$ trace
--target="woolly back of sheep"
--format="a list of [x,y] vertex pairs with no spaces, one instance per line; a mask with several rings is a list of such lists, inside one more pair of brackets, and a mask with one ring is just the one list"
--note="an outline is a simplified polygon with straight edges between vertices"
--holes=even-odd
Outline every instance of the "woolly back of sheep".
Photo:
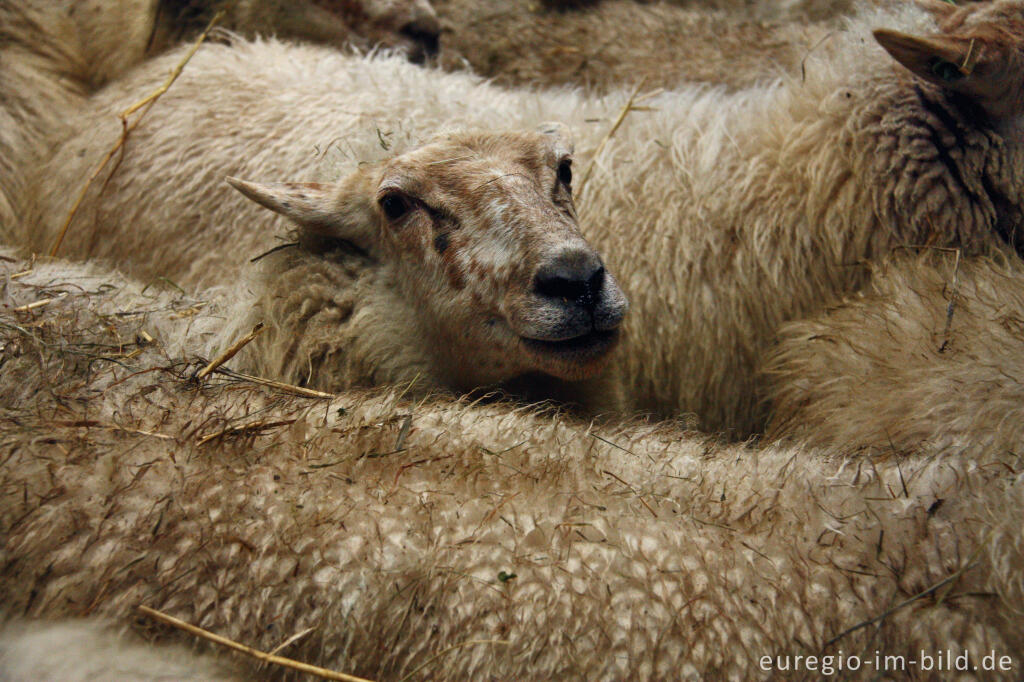
[[[438,20],[428,0],[393,0],[387,3],[346,0],[325,5],[314,0],[285,1],[281,0],[197,0],[186,3],[157,0],[3,0],[0,4],[0,238],[8,242],[25,209],[20,205],[28,175],[74,127],[72,120],[85,105],[83,96],[143,62],[146,58],[164,52],[185,40],[192,41],[218,15],[221,27],[249,36],[276,35],[284,39],[326,44],[342,49],[388,48],[420,62],[437,51]],[[152,92],[138,94],[139,100]]]
[[881,652],[912,657],[942,648],[1018,656],[1021,649],[1020,463],[1016,455],[931,452],[904,458],[829,456],[809,448],[724,446],[673,426],[636,423],[596,427],[532,408],[404,399],[399,391],[342,394],[330,402],[301,399],[230,377],[196,383],[187,347],[205,326],[218,324],[216,301],[205,306],[174,291],[146,292],[129,280],[63,264],[31,266],[6,259],[0,263],[6,287],[0,312],[1,380],[0,417],[6,425],[0,447],[0,585],[4,617],[58,618],[91,614],[134,623],[149,638],[178,639],[133,615],[141,603],[268,651],[304,628],[315,628],[285,651],[291,656],[368,677],[561,679],[768,678],[761,656]]
[[68,126],[65,120],[67,113],[83,105],[85,66],[80,59],[78,37],[71,22],[65,16],[54,22],[48,12],[19,0],[0,0],[0,237],[9,238],[21,216],[18,204],[26,190],[24,183],[28,170],[48,157],[50,141],[66,133]]
[[820,445],[911,451],[923,446],[974,451],[1018,451],[1024,438],[1024,271],[1017,258],[1002,262],[962,258],[956,251],[878,264],[869,289],[814,318],[785,325],[780,332],[780,341],[767,360],[766,367],[772,383],[773,437],[798,436]]

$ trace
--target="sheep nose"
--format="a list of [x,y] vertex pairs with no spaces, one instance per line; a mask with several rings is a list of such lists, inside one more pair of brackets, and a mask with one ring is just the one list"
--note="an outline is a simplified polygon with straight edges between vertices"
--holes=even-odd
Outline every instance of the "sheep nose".
[[573,250],[562,253],[541,266],[535,275],[534,286],[536,293],[545,297],[569,301],[589,311],[593,311],[597,305],[605,278],[605,270],[599,258],[594,252],[585,250]]
[[414,42],[418,47],[410,60],[416,63],[422,63],[427,59],[435,57],[439,51],[439,46],[441,27],[437,19],[431,16],[424,16],[403,26],[400,30],[402,34]]

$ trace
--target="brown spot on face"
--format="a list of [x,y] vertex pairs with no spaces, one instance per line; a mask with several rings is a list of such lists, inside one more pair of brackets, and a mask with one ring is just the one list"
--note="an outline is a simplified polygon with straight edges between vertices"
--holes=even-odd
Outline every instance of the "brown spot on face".
[[434,246],[436,250],[439,254],[444,254],[448,247],[449,243],[448,234],[442,233],[436,236],[434,240]]
[[434,245],[435,249],[440,255],[445,268],[458,270],[461,275],[464,271],[461,257],[461,253],[466,244],[466,239],[458,235],[454,235],[448,232],[442,232],[435,236],[434,241]]
[[481,278],[487,274],[488,270],[486,267],[481,264],[475,259],[470,259],[468,263],[468,268],[469,272],[475,275],[479,278]]
[[[463,290],[466,286],[465,278],[460,264],[457,259],[451,257],[452,253],[456,251],[456,247],[447,251],[446,255],[444,250],[439,252],[443,254],[442,258],[446,277],[449,283],[454,290]],[[435,247],[437,246],[435,238]]]

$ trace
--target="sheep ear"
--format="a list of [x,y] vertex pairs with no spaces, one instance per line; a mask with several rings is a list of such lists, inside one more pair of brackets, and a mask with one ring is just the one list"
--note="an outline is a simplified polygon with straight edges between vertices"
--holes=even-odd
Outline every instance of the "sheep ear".
[[537,127],[537,131],[552,138],[557,148],[564,153],[572,154],[574,151],[574,143],[571,131],[565,124],[558,122],[545,122]]
[[[376,221],[372,201],[360,185],[361,178],[349,178],[337,184],[305,183],[290,182],[280,183],[254,183],[227,176],[226,181],[248,198],[270,210],[285,216],[298,225],[303,233],[317,237],[345,240],[368,252],[373,252],[377,239]],[[354,183],[354,187],[347,186]]]
[[1014,50],[1004,45],[994,44],[985,39],[962,36],[914,36],[884,29],[874,31],[875,40],[895,59],[918,76],[948,90],[960,93],[971,99],[991,116],[997,119],[1020,115],[1022,100],[1021,84],[1024,79],[1020,66],[1013,57]]
[[943,36],[922,37],[884,29],[877,29],[873,34],[877,42],[897,61],[920,77],[943,86],[948,86],[971,75],[977,59],[977,53],[971,50],[971,41]]
[[285,216],[302,226],[315,225],[324,225],[330,221],[331,186],[318,183],[278,183],[266,184],[254,183],[228,176],[225,181],[248,198],[270,210]]

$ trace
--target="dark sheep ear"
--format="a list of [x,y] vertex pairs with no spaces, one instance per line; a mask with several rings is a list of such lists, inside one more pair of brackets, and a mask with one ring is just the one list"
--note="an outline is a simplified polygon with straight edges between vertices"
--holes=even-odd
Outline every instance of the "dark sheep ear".
[[877,29],[873,34],[876,40],[893,58],[920,77],[944,86],[970,76],[976,63],[978,53],[970,51],[970,43],[961,39],[942,36],[916,36],[886,29]]
[[373,209],[372,195],[362,185],[361,178],[356,174],[336,184],[286,182],[282,183],[254,183],[231,177],[226,178],[227,182],[248,198],[270,210],[285,216],[298,225],[302,232],[315,237],[344,240],[350,242],[365,252],[372,254],[376,251],[378,232],[376,215]]
[[962,94],[972,100],[992,117],[998,119],[1013,117],[1023,113],[1022,83],[1024,83],[1024,65],[1015,56],[1016,46],[993,43],[992,39],[944,35],[916,36],[886,29],[877,29],[873,34],[877,42],[897,61],[918,76],[945,89]]

